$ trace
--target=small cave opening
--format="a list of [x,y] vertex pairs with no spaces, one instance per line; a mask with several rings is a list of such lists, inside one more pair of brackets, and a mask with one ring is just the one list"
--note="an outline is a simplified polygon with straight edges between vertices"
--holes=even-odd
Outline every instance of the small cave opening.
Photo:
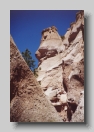
[[48,35],[44,36],[44,39],[48,38],[47,37],[47,36]]
[[55,107],[55,108],[57,112],[61,112],[62,106],[63,105],[58,105],[56,106]]
[[68,104],[73,112],[73,114],[76,110],[78,105],[74,102],[68,102]]
[[72,115],[76,110],[78,105],[76,103],[72,102],[73,103],[69,102],[68,103],[67,116],[67,117],[69,121],[72,119]]

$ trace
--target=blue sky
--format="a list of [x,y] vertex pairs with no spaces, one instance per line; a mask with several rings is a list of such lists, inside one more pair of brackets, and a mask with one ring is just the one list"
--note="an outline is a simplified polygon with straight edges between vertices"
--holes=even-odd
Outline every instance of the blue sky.
[[51,26],[56,26],[57,30],[58,28],[58,32],[60,35],[64,35],[65,34],[67,29],[70,27],[70,23],[75,21],[76,13],[80,10],[10,10],[10,33],[12,36],[17,46],[20,51],[21,52],[25,51],[26,47],[27,48],[31,51],[33,59],[37,62],[35,62],[36,68],[38,64],[38,61],[36,57],[35,58],[35,53],[40,45],[41,35],[42,30]]

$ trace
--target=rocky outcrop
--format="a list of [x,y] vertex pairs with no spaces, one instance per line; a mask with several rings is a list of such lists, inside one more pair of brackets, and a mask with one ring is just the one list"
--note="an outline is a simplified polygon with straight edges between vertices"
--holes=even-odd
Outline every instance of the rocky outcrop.
[[[64,121],[72,121],[72,116],[78,108],[78,106],[80,98],[80,92],[85,89],[84,88],[84,11],[81,11],[76,14],[76,21],[70,24],[70,28],[69,28],[64,36],[64,37],[63,41],[58,33],[57,28],[53,26],[43,30],[42,33],[42,37],[40,45],[37,51],[36,52],[36,57],[37,57],[39,61],[38,70],[38,74],[37,81],[39,81],[43,90],[44,90],[45,94],[59,113]],[[83,121],[84,121],[84,116],[82,116],[83,118],[81,121],[78,117],[76,121],[76,122]],[[84,115],[84,111],[80,114]],[[83,96],[82,99],[84,99]]]
[[27,65],[20,53],[11,36],[10,37],[10,121],[13,122],[62,122],[61,118],[60,117],[53,106],[44,93],[44,92],[41,88],[39,84],[34,76],[32,72]]
[[[62,40],[57,31],[56,27],[53,26],[48,28],[43,30],[42,32],[42,36],[40,46],[38,50],[36,52],[36,54],[35,54],[40,63],[44,60],[51,57],[55,56],[58,52],[61,52],[61,49],[64,50],[65,46],[62,45]],[[50,46],[49,44],[50,42]]]

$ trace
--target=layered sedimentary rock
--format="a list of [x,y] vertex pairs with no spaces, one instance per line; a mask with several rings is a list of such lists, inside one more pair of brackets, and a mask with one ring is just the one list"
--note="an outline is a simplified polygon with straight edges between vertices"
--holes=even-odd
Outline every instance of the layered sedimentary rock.
[[36,79],[34,75],[27,65],[20,53],[11,36],[10,37],[10,121],[13,122],[62,122],[61,118],[60,117],[51,103],[47,98]]
[[[38,70],[38,74],[37,81],[39,81],[43,90],[44,90],[45,94],[55,107],[64,121],[73,121],[72,115],[73,116],[78,106],[80,98],[80,94],[84,89],[84,11],[81,11],[76,14],[76,21],[70,24],[70,29],[69,27],[64,37],[63,41],[58,33],[57,28],[53,26],[43,30],[42,33],[42,37],[40,45],[37,51],[36,52],[36,57],[37,57],[39,61]],[[83,123],[84,119],[84,115],[83,117],[82,115],[83,119],[77,118],[76,122],[82,121]],[[84,110],[82,107],[82,113],[80,114],[84,114]],[[84,96],[82,98],[84,101]],[[83,100],[83,104],[84,106],[84,102]]]

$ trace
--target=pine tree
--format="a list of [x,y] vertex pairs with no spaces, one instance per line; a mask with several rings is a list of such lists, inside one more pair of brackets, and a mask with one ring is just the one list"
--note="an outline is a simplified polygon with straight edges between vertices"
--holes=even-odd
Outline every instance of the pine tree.
[[24,53],[23,51],[22,54],[22,55],[27,64],[32,71],[34,70],[35,66],[34,62],[35,64],[35,62],[32,58],[31,53],[27,48]]

